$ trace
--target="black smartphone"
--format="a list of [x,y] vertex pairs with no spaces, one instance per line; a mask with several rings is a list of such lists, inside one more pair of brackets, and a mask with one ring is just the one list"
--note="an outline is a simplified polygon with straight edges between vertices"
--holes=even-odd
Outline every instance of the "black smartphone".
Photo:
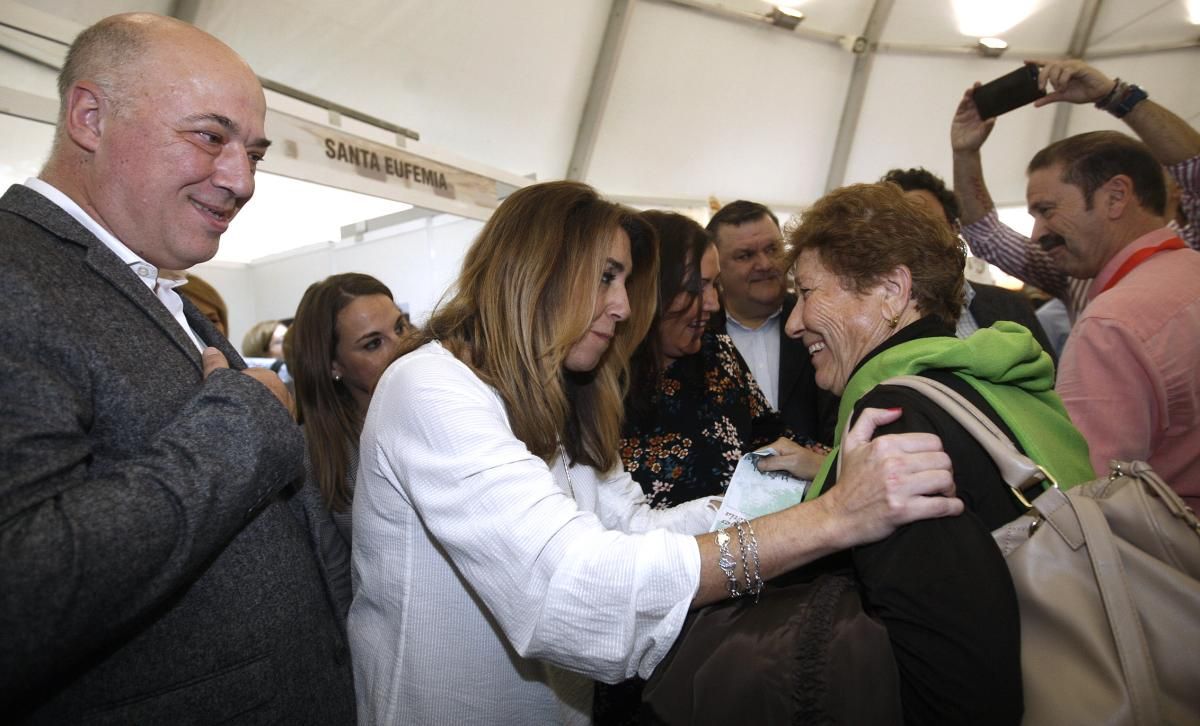
[[1038,87],[1039,67],[1034,64],[1025,64],[1020,68],[976,88],[972,97],[982,119],[992,118],[1030,103],[1047,94]]

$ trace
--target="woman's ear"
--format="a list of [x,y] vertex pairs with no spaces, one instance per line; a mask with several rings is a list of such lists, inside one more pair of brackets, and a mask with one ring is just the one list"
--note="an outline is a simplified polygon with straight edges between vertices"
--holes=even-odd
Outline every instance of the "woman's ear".
[[911,270],[905,265],[900,265],[884,274],[879,282],[879,286],[882,291],[885,306],[891,314],[897,314],[905,308],[911,298],[912,283]]

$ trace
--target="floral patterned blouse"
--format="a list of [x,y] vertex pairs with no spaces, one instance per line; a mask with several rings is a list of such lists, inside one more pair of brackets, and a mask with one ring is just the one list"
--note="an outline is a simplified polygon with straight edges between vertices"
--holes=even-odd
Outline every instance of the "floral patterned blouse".
[[742,454],[769,444],[781,436],[790,436],[778,413],[771,409],[729,336],[706,331],[699,353],[678,359],[659,376],[658,385],[647,414],[639,415],[631,411],[624,425],[620,452],[625,468],[641,486],[655,508],[668,508],[702,496],[722,494]]

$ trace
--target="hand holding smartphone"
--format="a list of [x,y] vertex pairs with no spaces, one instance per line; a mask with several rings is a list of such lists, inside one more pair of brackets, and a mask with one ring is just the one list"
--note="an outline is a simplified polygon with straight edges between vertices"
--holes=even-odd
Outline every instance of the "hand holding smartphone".
[[1036,64],[1028,63],[1017,69],[975,89],[972,97],[981,118],[986,120],[1028,104],[1047,94],[1038,86],[1039,69]]

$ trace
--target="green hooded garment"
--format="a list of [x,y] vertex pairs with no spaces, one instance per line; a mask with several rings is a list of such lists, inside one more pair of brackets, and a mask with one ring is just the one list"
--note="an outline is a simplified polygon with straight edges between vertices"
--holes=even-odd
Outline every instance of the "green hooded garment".
[[833,450],[824,463],[805,496],[806,501],[819,496],[840,448],[841,439],[856,402],[887,379],[903,375],[917,375],[927,370],[947,370],[962,378],[980,394],[1014,433],[1021,449],[1052,476],[1063,489],[1094,479],[1086,441],[1072,423],[1059,397],[1053,390],[1054,372],[1052,361],[1024,326],[1000,320],[991,327],[981,329],[965,339],[946,337],[921,338],[899,344],[872,357],[851,376],[841,398]]

